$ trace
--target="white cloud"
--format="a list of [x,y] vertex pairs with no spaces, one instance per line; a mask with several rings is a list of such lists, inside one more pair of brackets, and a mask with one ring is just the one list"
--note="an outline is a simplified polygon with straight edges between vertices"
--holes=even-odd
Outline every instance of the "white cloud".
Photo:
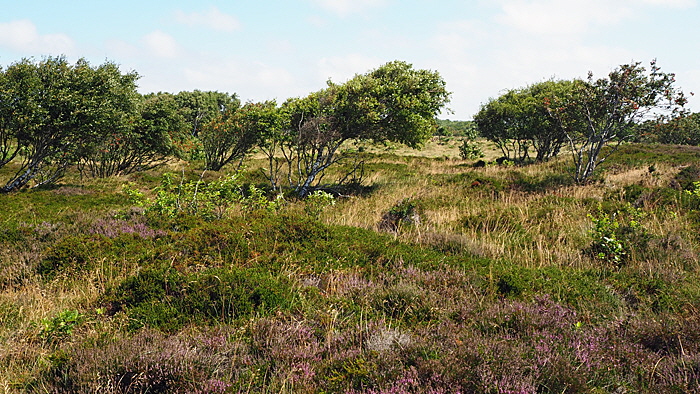
[[479,48],[483,48],[484,43],[487,43],[493,36],[488,27],[477,21],[461,21],[442,24],[436,34],[432,39],[433,47],[442,53],[448,56],[460,56],[466,52]]
[[28,20],[18,20],[5,23],[0,23],[0,46],[21,52],[40,53],[67,54],[73,52],[75,45],[72,39],[65,34],[47,34],[41,35],[34,24]]
[[118,59],[125,58],[135,58],[140,55],[140,51],[138,47],[132,44],[122,40],[114,39],[110,39],[105,41],[105,48],[106,52],[110,54],[110,56]]
[[269,42],[264,45],[269,51],[278,55],[287,54],[294,54],[296,47],[291,40],[285,39],[281,39]]
[[678,82],[677,86],[683,90],[688,99],[688,103],[687,108],[691,109],[694,112],[700,112],[700,69],[687,70],[689,71],[678,73],[675,78]]
[[631,8],[624,4],[627,2],[600,0],[534,0],[530,1],[516,0],[505,0],[501,2],[502,13],[496,19],[503,24],[528,33],[542,35],[574,35],[583,33],[598,25],[611,25],[631,15]]
[[672,8],[691,8],[697,6],[697,0],[640,0],[644,3],[657,6],[664,6]]
[[175,16],[177,21],[183,24],[191,26],[203,26],[216,31],[227,32],[232,32],[240,29],[241,25],[239,21],[236,17],[224,13],[215,7],[210,7],[207,11],[201,12],[186,13],[182,11],[178,10]]
[[181,48],[175,39],[171,36],[161,31],[157,30],[143,37],[143,42],[147,50],[158,57],[167,58],[176,58],[181,52]]
[[631,61],[637,55],[632,51],[609,42],[597,43],[575,38],[580,28],[569,30],[568,41],[560,37],[534,36],[517,29],[496,29],[483,20],[466,20],[442,24],[430,40],[433,51],[431,59],[447,83],[448,89],[453,92],[452,101],[449,106],[456,112],[455,118],[467,119],[478,111],[480,105],[492,97],[497,97],[506,90],[521,87],[553,78],[560,79],[585,78],[588,71],[593,71],[596,77],[601,77],[620,64]]
[[319,78],[323,81],[331,80],[337,83],[343,83],[356,75],[365,73],[380,66],[383,62],[379,58],[356,54],[351,54],[344,56],[339,56],[322,58],[318,63]]
[[329,26],[331,22],[317,15],[312,15],[306,18],[306,19],[309,24],[314,27],[319,28],[325,28]]
[[315,3],[326,10],[343,17],[351,14],[362,13],[372,8],[381,7],[387,4],[388,0],[311,0]]
[[231,58],[220,58],[215,56],[202,58],[183,66],[181,79],[177,82],[178,86],[186,85],[185,89],[215,90],[236,93],[244,101],[261,101],[271,99],[277,99],[281,101],[289,97],[307,93],[301,92],[292,74],[286,68],[259,62],[248,62],[243,60]]

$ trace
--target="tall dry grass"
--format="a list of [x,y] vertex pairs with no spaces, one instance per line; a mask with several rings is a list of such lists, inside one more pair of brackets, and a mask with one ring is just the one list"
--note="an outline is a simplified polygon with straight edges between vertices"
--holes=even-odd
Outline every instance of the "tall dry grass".
[[[376,229],[384,214],[403,199],[412,199],[420,208],[420,222],[412,226],[406,226],[397,237],[405,241],[429,245],[442,242],[457,243],[464,252],[493,259],[505,260],[528,267],[556,266],[586,268],[597,264],[581,251],[590,243],[593,224],[589,215],[595,213],[597,205],[611,196],[623,197],[623,187],[633,184],[654,187],[668,184],[678,170],[678,166],[661,163],[651,173],[648,168],[622,168],[605,174],[604,181],[584,186],[555,183],[543,191],[525,191],[511,183],[500,190],[458,181],[441,181],[447,177],[463,174],[474,174],[463,178],[468,180],[476,178],[509,180],[515,176],[542,179],[563,168],[569,158],[560,158],[551,162],[519,167],[489,166],[475,169],[468,160],[423,160],[418,158],[409,161],[406,172],[381,171],[373,172],[367,182],[378,186],[371,195],[346,198],[323,215],[325,221],[330,224]],[[678,243],[679,233],[689,225],[674,217],[660,217],[652,212],[643,219],[645,227],[653,237]],[[672,256],[659,253],[651,260],[635,262],[641,266],[673,265]],[[668,247],[686,248],[686,260],[697,261],[689,256],[693,249],[685,241],[685,245]],[[396,158],[395,162],[405,162],[405,158]]]

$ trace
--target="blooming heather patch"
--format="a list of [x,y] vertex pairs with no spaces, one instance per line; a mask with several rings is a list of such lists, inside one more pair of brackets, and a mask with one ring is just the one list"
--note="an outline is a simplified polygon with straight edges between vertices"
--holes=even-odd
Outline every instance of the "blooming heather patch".
[[158,237],[166,235],[165,231],[158,229],[153,229],[148,226],[143,219],[139,219],[138,216],[133,216],[129,219],[119,219],[113,218],[99,219],[93,223],[91,227],[88,231],[92,234],[96,234],[103,235],[109,238],[115,238],[123,234],[133,234],[144,239]]

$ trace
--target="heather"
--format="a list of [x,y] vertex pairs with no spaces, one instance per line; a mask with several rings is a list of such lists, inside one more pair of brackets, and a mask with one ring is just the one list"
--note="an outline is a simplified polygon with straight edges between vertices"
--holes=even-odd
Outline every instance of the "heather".
[[495,163],[495,153],[484,143],[487,165],[459,158],[460,138],[433,142],[421,153],[389,145],[368,145],[363,152],[365,178],[360,185],[302,198],[270,189],[260,169],[267,165],[261,154],[249,159],[245,168],[202,172],[203,163],[173,161],[160,168],[102,179],[86,179],[71,171],[58,185],[0,195],[0,385],[2,392],[207,393],[680,393],[700,391],[700,306],[699,257],[700,204],[697,148],[665,145],[625,144],[602,168],[595,181],[581,187],[566,176],[566,158],[523,166]]

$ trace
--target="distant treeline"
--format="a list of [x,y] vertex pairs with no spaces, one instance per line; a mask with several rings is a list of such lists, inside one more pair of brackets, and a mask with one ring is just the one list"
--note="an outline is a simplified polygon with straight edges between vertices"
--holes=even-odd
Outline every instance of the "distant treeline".
[[438,119],[437,121],[438,127],[435,133],[436,136],[454,136],[474,138],[478,135],[476,130],[476,126],[473,121],[454,120],[444,119]]

